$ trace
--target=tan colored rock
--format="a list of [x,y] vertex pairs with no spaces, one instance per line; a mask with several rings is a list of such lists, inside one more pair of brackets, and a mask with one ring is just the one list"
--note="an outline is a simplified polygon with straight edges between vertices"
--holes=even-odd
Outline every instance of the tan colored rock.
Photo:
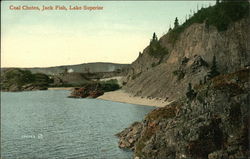
[[[168,101],[174,100],[180,96],[185,95],[188,83],[196,84],[203,80],[209,69],[209,67],[201,66],[193,70],[192,66],[195,62],[197,57],[201,57],[205,61],[211,66],[213,56],[217,56],[217,62],[220,73],[229,73],[243,68],[246,66],[250,65],[250,50],[249,46],[250,36],[249,30],[250,20],[246,18],[234,23],[224,32],[218,32],[216,28],[212,26],[208,29],[206,29],[205,24],[194,24],[189,27],[182,33],[174,46],[169,41],[169,35],[167,34],[160,38],[161,44],[169,50],[169,54],[165,56],[160,65],[154,67],[150,66],[160,60],[150,56],[148,52],[149,50],[147,46],[141,55],[132,63],[131,68],[125,80],[126,84],[125,89],[129,92],[139,96],[144,96],[159,97],[165,99],[168,97]],[[184,71],[185,75],[183,79],[180,80],[172,73],[180,68]],[[190,59],[185,65],[182,61],[186,58]]]

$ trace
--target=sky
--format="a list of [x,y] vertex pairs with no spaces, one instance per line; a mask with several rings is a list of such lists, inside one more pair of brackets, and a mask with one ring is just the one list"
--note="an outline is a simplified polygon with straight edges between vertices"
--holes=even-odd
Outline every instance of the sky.
[[[43,67],[75,64],[95,62],[132,63],[149,43],[153,33],[155,32],[159,38],[168,31],[169,27],[173,25],[176,16],[181,23],[185,21],[185,17],[192,11],[196,11],[197,7],[213,5],[215,1],[104,1],[45,1],[2,1],[1,10],[1,67]],[[41,9],[45,6],[50,6],[54,7],[58,5],[67,7],[72,6],[102,6],[103,10],[90,11],[86,10],[49,10],[45,11],[31,10],[11,10],[9,6],[37,6]]]

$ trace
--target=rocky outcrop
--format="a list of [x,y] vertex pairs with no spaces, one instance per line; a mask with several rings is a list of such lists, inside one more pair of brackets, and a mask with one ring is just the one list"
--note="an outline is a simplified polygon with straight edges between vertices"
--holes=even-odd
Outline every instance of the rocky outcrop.
[[23,91],[29,91],[42,90],[47,90],[48,88],[44,86],[40,86],[32,84],[27,84],[21,87],[22,92]]
[[47,90],[48,88],[44,86],[41,86],[33,84],[26,84],[22,86],[18,86],[17,84],[13,84],[9,86],[8,89],[2,89],[1,91],[13,92],[28,91],[44,90]]
[[47,90],[48,88],[44,86],[41,86],[33,84],[26,84],[22,86],[18,86],[17,84],[14,84],[10,85],[8,89],[2,89],[1,91],[13,92],[28,91],[32,91],[43,90]]
[[129,128],[127,128],[121,132],[115,135],[120,138],[119,145],[120,148],[128,148],[132,150],[134,150],[135,142],[137,142],[140,136],[140,134],[142,130],[142,126],[143,126],[141,122],[137,122],[133,123]]
[[75,88],[69,97],[72,98],[84,98],[88,97],[91,98],[96,98],[104,94],[104,92],[114,91],[118,89],[120,89],[120,87],[117,80],[111,79],[112,80],[102,81],[93,81],[89,82],[81,87]]
[[99,84],[89,84],[83,87],[78,88],[74,88],[74,89],[69,97],[72,98],[97,98],[99,96],[104,94],[104,93],[103,89],[102,91]]
[[120,137],[119,147],[124,148],[129,148],[134,150],[135,158],[144,159],[167,159],[165,158],[176,159],[188,158],[197,159],[219,159],[226,158],[230,159],[247,158],[250,153],[249,150],[249,123],[250,119],[249,110],[249,92],[250,86],[249,81],[250,69],[248,68],[233,73],[220,75],[202,84],[196,84],[193,88],[195,92],[195,97],[191,99],[185,96],[162,108],[158,108],[149,113],[141,123],[137,122],[117,135]]
[[249,27],[250,21],[248,17],[231,24],[226,31],[219,31],[213,26],[206,27],[205,22],[202,24],[193,24],[184,30],[174,44],[171,41],[169,33],[160,38],[161,45],[168,50],[168,54],[161,59],[150,56],[149,51],[149,47],[145,48],[142,54],[131,64],[131,68],[125,80],[126,84],[124,88],[129,92],[139,96],[148,97],[154,97],[167,98],[171,101],[176,99],[178,97],[184,95],[184,91],[189,83],[195,84],[203,81],[205,76],[207,75],[212,64],[213,55],[216,57],[218,68],[220,73],[229,73],[243,68],[246,66],[250,65],[250,50],[249,45],[250,38]]

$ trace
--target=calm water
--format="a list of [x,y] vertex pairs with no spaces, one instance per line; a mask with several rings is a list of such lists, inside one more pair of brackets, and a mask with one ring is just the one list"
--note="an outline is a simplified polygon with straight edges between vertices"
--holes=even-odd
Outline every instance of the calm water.
[[118,148],[118,140],[114,135],[128,126],[135,121],[139,121],[143,119],[144,115],[154,108],[152,107],[142,106],[112,102],[95,99],[74,99],[66,98],[70,91],[51,90],[49,91],[19,92],[20,93],[1,93],[1,155],[2,159],[12,159],[16,158],[25,159],[37,159],[41,158],[48,159],[67,158],[78,159],[100,159],[123,159],[132,158],[132,152],[128,151],[124,151]]

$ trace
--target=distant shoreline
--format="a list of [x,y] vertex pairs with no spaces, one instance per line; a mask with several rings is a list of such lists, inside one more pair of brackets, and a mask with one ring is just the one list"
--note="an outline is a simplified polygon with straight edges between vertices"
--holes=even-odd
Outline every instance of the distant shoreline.
[[48,90],[72,90],[76,87],[49,87]]
[[133,96],[132,94],[128,93],[123,90],[116,90],[118,91],[107,92],[103,95],[98,97],[97,99],[107,100],[117,102],[133,104],[139,105],[152,106],[159,107],[163,107],[169,104],[171,102],[160,99],[149,99],[144,97]]

